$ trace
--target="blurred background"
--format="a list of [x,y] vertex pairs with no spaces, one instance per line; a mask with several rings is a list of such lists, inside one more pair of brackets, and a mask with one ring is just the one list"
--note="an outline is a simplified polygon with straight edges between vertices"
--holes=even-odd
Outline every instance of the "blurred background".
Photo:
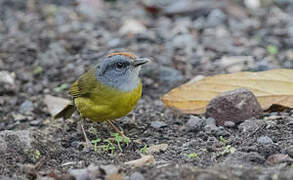
[[[147,0],[143,1],[117,0],[42,0],[0,0],[0,80],[1,84],[0,91],[1,118],[9,122],[14,111],[23,113],[27,111],[37,113],[46,111],[41,108],[42,104],[39,99],[45,94],[50,94],[67,97],[67,91],[74,80],[91,66],[95,64],[96,60],[111,52],[120,51],[128,51],[142,57],[148,57],[153,59],[153,63],[145,67],[142,73],[144,87],[144,94],[151,99],[156,99],[174,87],[199,75],[209,75],[219,73],[229,73],[241,71],[260,71],[277,68],[293,68],[293,0],[220,0]],[[2,120],[0,129],[7,128]]]
[[[293,68],[293,0],[135,0],[0,0],[0,130],[33,130],[37,138],[45,140],[34,142],[41,155],[46,155],[48,168],[55,167],[65,169],[70,166],[59,166],[69,161],[84,162],[76,165],[84,167],[91,162],[113,163],[129,161],[140,157],[136,150],[142,148],[144,144],[169,143],[168,151],[156,159],[177,162],[191,162],[202,167],[213,166],[219,160],[214,158],[213,148],[220,145],[214,135],[204,131],[187,133],[183,130],[189,116],[180,116],[163,106],[159,98],[173,88],[192,79],[197,79],[202,76],[243,71],[260,71],[278,68]],[[144,87],[143,96],[135,110],[121,121],[116,121],[129,137],[140,140],[141,144],[135,142],[126,148],[126,153],[117,158],[106,153],[97,157],[97,152],[85,153],[79,149],[78,144],[84,141],[76,123],[79,118],[77,114],[71,120],[52,120],[43,97],[49,94],[58,97],[69,98],[67,92],[73,82],[100,58],[112,52],[130,51],[138,56],[154,59],[152,63],[145,66],[141,74]],[[19,155],[9,154],[17,143],[10,143],[6,164],[2,165],[3,172],[15,173],[15,166],[6,167],[22,158],[24,163],[36,163],[36,159],[24,157],[21,150]],[[109,138],[109,128],[104,124],[95,124],[96,133],[88,130],[88,136],[92,138]],[[273,128],[279,136],[272,136],[286,139],[293,132],[289,125],[283,125],[281,130]],[[234,135],[230,136],[228,128],[230,139],[237,148],[240,142],[246,142],[247,134],[238,135],[244,139],[235,139],[239,132],[235,129]],[[202,147],[211,151],[204,151],[200,159],[194,161],[185,157],[185,153],[202,152]],[[249,143],[247,152],[258,151],[257,146],[251,148]],[[282,146],[289,145],[284,139]],[[217,132],[225,132],[224,127]],[[256,136],[264,134],[261,130]],[[20,143],[19,149],[25,147]],[[19,158],[13,162],[12,157]],[[253,160],[258,158],[252,154]],[[272,127],[273,122],[266,127]]]
[[[247,70],[252,71],[259,71],[277,68],[293,68],[293,0],[287,0],[190,0],[147,0],[143,1],[117,0],[41,0],[0,0],[0,69],[1,73],[0,102],[1,107],[0,112],[2,119],[11,120],[7,114],[13,111],[22,112],[28,111],[43,112],[40,108],[33,108],[41,105],[33,105],[32,101],[42,98],[44,94],[51,94],[59,96],[67,96],[67,91],[74,80],[91,66],[95,64],[96,60],[111,52],[120,51],[128,51],[142,57],[148,57],[153,59],[153,63],[145,67],[142,73],[145,95],[156,100],[172,88],[199,75],[209,75],[219,73],[229,73]],[[6,127],[0,125],[0,129]],[[41,103],[37,100],[37,104]]]

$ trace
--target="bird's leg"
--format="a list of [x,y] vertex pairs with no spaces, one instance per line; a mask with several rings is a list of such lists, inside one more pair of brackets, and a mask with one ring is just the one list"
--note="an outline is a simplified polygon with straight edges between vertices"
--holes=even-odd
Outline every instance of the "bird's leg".
[[84,129],[84,125],[83,127],[84,123],[84,118],[82,118],[81,123],[81,128],[85,139],[87,148],[93,147],[92,146],[92,145],[86,134],[85,130]]
[[124,132],[122,132],[113,124],[111,120],[109,120],[107,121],[114,130],[114,131],[120,135],[120,136],[124,138],[126,136],[122,133]]

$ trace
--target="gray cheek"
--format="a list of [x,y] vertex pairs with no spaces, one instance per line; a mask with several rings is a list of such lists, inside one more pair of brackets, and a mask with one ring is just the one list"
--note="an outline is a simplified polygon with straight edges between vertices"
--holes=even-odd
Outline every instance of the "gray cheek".
[[114,71],[98,75],[97,78],[101,83],[120,90],[124,92],[130,91],[137,88],[139,84],[139,81],[138,72],[129,72],[121,74],[118,73]]

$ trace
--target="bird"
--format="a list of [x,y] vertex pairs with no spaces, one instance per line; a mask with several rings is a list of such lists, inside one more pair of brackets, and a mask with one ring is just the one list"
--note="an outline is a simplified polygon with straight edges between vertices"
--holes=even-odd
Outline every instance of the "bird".
[[74,82],[69,90],[69,94],[72,98],[72,102],[53,117],[56,118],[62,118],[66,119],[72,116],[75,111],[79,112],[81,120],[81,126],[85,139],[87,145],[91,144],[90,143],[83,126],[84,119],[87,118],[94,122],[107,122],[112,126],[114,130],[122,136],[124,135],[112,122],[112,121],[128,114],[136,105],[142,94],[142,83],[139,74],[142,65],[151,61],[147,58],[139,58],[132,54],[127,52],[114,52],[98,60],[96,64],[83,74]]

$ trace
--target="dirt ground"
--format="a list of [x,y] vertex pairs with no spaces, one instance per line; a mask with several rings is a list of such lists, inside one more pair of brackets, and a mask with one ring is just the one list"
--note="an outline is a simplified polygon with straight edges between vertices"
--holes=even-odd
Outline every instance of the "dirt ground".
[[[0,80],[0,179],[70,179],[68,174],[74,169],[85,170],[88,166],[99,167],[100,172],[99,179],[110,177],[110,170],[116,170],[117,179],[121,176],[127,179],[248,179],[274,180],[281,179],[293,179],[293,111],[265,113],[260,119],[250,119],[234,126],[214,127],[212,120],[203,116],[183,115],[164,107],[160,99],[163,94],[198,75],[209,75],[242,71],[259,71],[278,68],[293,68],[293,1],[287,0],[257,1],[260,5],[245,1],[193,1],[183,0],[178,4],[174,1],[158,0],[138,1],[122,0],[94,1],[88,0],[72,1],[42,0],[0,0],[0,72],[10,77],[11,81]],[[86,123],[85,128],[90,140],[102,139],[93,150],[85,148],[83,135],[80,128],[78,113],[68,120],[52,119],[45,102],[45,94],[70,99],[67,93],[71,83],[91,66],[95,64],[96,60],[113,51],[128,51],[142,57],[149,57],[154,61],[143,68],[141,75],[143,86],[143,95],[135,109],[128,115],[114,122],[131,140],[130,144],[121,143],[121,151],[114,141],[112,150],[106,147],[107,142],[103,142],[111,137],[112,129],[105,123]],[[145,148],[162,144],[166,147],[152,153],[154,160],[140,167],[134,167],[124,163],[141,158],[141,154],[148,154]],[[224,57],[235,57],[235,61],[226,61]]]

